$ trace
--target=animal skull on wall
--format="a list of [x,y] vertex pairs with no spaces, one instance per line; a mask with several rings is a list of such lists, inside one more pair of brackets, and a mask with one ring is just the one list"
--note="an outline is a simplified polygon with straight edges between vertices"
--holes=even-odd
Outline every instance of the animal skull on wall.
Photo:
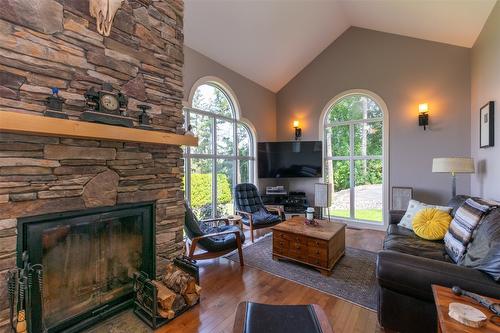
[[114,17],[117,11],[121,6],[124,0],[89,0],[89,7],[90,15],[96,18],[97,31],[101,34],[105,36],[109,36]]

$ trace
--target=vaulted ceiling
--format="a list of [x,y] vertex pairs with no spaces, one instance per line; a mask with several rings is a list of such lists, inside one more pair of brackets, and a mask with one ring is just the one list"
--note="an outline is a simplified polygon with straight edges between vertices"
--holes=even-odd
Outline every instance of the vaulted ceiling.
[[208,57],[273,91],[278,91],[349,27],[354,26],[466,47],[472,47],[496,1],[497,0],[185,0],[185,44]]

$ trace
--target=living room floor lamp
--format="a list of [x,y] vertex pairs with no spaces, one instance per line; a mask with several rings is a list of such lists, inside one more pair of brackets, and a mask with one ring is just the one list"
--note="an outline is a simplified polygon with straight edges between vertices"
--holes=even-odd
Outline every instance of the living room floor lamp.
[[437,173],[451,173],[452,177],[452,197],[456,197],[456,173],[475,173],[474,160],[471,158],[433,158],[432,172]]
[[329,207],[330,207],[332,203],[331,192],[331,184],[329,183],[316,183],[315,185],[314,198],[315,203],[315,207],[320,207],[321,209],[321,214],[320,218],[323,218],[323,209],[326,208],[327,210],[328,220],[330,220],[330,216]]

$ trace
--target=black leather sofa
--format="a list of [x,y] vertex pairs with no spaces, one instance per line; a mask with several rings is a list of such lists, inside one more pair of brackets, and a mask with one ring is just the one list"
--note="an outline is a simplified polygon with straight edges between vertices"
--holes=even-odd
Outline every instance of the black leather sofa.
[[[443,241],[429,241],[419,238],[410,230],[397,225],[405,213],[404,211],[391,211],[390,222],[384,242],[384,249],[378,253],[377,264],[377,278],[379,286],[378,315],[379,323],[384,328],[399,332],[437,332],[437,316],[431,286],[435,284],[451,287],[457,285],[466,290],[490,297],[500,298],[500,284],[488,275],[479,270],[458,265],[452,262],[445,253]],[[500,207],[488,214],[493,214],[495,234],[491,235],[497,241],[500,237],[500,215]],[[457,196],[447,204],[453,208],[452,215],[468,197],[464,196]]]

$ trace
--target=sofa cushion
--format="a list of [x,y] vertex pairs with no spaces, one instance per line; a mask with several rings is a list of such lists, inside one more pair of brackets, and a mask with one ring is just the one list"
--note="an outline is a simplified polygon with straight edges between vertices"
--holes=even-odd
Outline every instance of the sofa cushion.
[[390,250],[398,252],[440,261],[449,261],[445,253],[443,241],[431,241],[425,240],[419,237],[412,231],[397,225],[390,225],[383,245],[384,250]]
[[467,267],[479,269],[493,277],[496,281],[500,281],[500,208],[498,208],[493,210],[484,217],[473,236],[473,240],[471,242],[463,259],[459,264]]
[[431,205],[420,202],[416,200],[410,200],[407,210],[400,222],[399,225],[408,229],[413,230],[413,225],[412,227],[413,220],[416,214],[421,210],[425,208],[436,208],[445,212],[448,213],[452,210],[452,207]]
[[456,212],[455,216],[444,239],[446,251],[453,261],[456,263],[460,262],[465,254],[468,245],[472,237],[472,235],[484,214],[488,212],[492,207],[490,203],[481,199],[475,199],[469,198],[464,203]]
[[424,239],[429,240],[442,240],[444,237],[447,231],[452,218],[449,214],[438,209],[434,208],[425,208],[416,214],[413,223],[413,228],[416,235]]
[[[278,215],[273,214],[269,212],[263,208],[261,208],[252,214],[252,222],[255,228],[256,227],[268,227],[279,223],[282,222],[281,217]],[[250,225],[248,218],[245,216],[243,216],[242,220],[245,225]]]
[[[454,217],[456,212],[463,204],[467,199],[471,198],[470,196],[464,195],[455,195],[447,204],[447,206],[452,207],[452,210],[450,214],[453,218]],[[473,199],[477,199],[479,198],[475,198]]]

